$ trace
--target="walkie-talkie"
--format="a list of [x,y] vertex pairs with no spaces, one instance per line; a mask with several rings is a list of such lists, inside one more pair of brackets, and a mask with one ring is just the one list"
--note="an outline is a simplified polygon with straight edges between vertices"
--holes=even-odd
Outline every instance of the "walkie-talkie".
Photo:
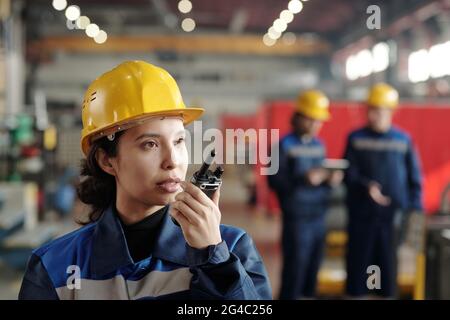
[[[200,169],[194,173],[190,181],[199,188],[211,199],[215,191],[219,188],[222,183],[221,177],[224,171],[223,166],[217,166],[213,173],[209,168],[215,156],[215,150],[212,150],[210,154],[207,158],[203,163]],[[172,221],[178,226],[179,226],[178,222],[172,217]]]

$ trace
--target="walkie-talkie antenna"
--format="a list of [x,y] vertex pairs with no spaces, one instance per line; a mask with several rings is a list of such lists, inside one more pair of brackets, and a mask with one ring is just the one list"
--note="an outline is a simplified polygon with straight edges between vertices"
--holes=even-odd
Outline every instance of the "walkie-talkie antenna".
[[215,150],[213,149],[210,154],[204,162],[199,170],[197,174],[198,177],[202,177],[206,175],[207,171],[213,160],[216,154],[215,155]]

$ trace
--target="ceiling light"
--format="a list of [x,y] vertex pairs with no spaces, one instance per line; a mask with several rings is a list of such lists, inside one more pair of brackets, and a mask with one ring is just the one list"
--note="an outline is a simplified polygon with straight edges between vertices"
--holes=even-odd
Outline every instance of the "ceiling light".
[[275,40],[279,39],[281,35],[281,33],[275,30],[274,27],[273,27],[269,28],[269,29],[267,33],[269,37]]
[[296,41],[296,36],[295,34],[291,32],[288,32],[284,34],[282,38],[283,43],[285,43],[287,45],[293,45]]
[[106,31],[100,30],[96,36],[94,37],[94,41],[99,44],[101,44],[105,42],[106,42],[107,38],[107,33],[105,32]]
[[86,33],[89,37],[93,38],[97,36],[100,30],[98,26],[98,25],[91,23],[86,28]]
[[276,19],[273,24],[274,29],[279,32],[284,32],[287,28],[287,23],[284,21],[280,19]]
[[303,9],[303,5],[301,1],[299,0],[291,0],[288,4],[288,8],[290,12],[294,13],[292,14],[296,14],[298,13]]
[[182,28],[185,32],[190,32],[194,30],[196,26],[195,21],[193,19],[189,18],[185,18],[182,22],[181,26]]
[[80,16],[80,9],[78,6],[72,5],[68,7],[65,12],[65,15],[67,19],[72,21],[77,20]]
[[178,4],[178,8],[180,12],[185,14],[190,12],[192,9],[192,3],[188,0],[181,0]]
[[53,8],[59,11],[60,11],[64,10],[67,6],[67,1],[65,0],[53,0],[52,4]]
[[78,29],[82,29],[82,30],[86,29],[86,28],[90,23],[90,19],[86,16],[80,16],[76,21],[76,25]]
[[294,18],[294,14],[291,11],[287,10],[283,10],[280,14],[280,19],[287,23],[288,23],[292,22]]
[[263,43],[267,46],[273,46],[276,42],[276,40],[270,37],[269,34],[266,33],[263,37]]

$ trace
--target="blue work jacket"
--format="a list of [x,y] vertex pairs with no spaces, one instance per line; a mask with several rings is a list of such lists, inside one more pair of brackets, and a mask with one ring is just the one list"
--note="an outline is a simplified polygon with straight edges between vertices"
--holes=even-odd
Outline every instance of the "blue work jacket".
[[270,187],[276,191],[281,206],[285,214],[292,211],[297,211],[299,215],[303,214],[301,208],[320,207],[326,207],[330,194],[330,187],[325,183],[319,186],[312,186],[307,182],[306,175],[309,170],[322,167],[326,152],[324,144],[316,137],[309,139],[300,138],[296,133],[291,133],[282,138],[279,143],[279,168],[276,174],[268,177]]
[[29,260],[18,299],[243,299],[272,299],[271,289],[267,273],[261,258],[250,236],[242,230],[231,226],[221,225],[220,229],[223,241],[219,244],[202,250],[192,248],[186,243],[181,229],[172,222],[168,213],[169,204],[165,212],[160,231],[151,256],[140,261],[132,261],[120,221],[112,208],[107,209],[98,221],[81,228],[34,250]]
[[375,210],[379,211],[384,208],[379,207],[368,195],[368,184],[372,181],[379,183],[383,194],[391,198],[391,205],[384,209],[392,211],[397,209],[406,210],[422,210],[422,180],[419,160],[414,148],[412,141],[408,134],[397,128],[393,127],[385,133],[378,133],[366,127],[351,133],[348,138],[345,156],[350,164],[345,177],[348,193],[347,200],[351,217],[358,217],[363,218]]

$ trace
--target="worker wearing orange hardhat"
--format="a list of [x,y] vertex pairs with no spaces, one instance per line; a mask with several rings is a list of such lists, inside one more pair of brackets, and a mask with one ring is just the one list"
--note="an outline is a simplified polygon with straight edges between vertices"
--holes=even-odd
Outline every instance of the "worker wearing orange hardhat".
[[[346,173],[347,199],[349,213],[348,226],[347,281],[347,293],[351,296],[363,296],[371,293],[387,297],[394,297],[396,293],[396,250],[398,242],[396,238],[395,225],[398,217],[405,217],[397,213],[422,209],[421,192],[421,176],[418,159],[411,138],[406,133],[392,125],[392,116],[398,105],[399,96],[397,91],[389,85],[384,83],[378,83],[371,88],[366,101],[367,109],[367,126],[350,133],[347,144],[346,157],[349,161],[350,165]],[[369,266],[378,266],[381,273],[379,285],[368,286]]]
[[[184,126],[200,116],[204,109],[186,107],[175,80],[163,69],[142,61],[126,61],[97,79],[88,87],[82,106],[83,127],[81,137],[81,147],[86,156],[81,173],[83,177],[78,191],[81,201],[91,206],[92,211],[87,225],[34,251],[30,259],[19,296],[22,299],[137,299],[145,298],[202,299],[271,299],[271,291],[267,274],[262,261],[249,235],[236,227],[220,225],[219,192],[214,193],[211,199],[196,186],[185,181],[188,161]],[[175,225],[170,216],[176,220],[180,227]]]
[[329,171],[323,167],[326,152],[324,145],[317,136],[324,121],[330,120],[329,105],[329,99],[319,90],[308,90],[299,95],[291,121],[293,132],[282,138],[279,143],[279,170],[277,174],[269,177],[269,185],[276,191],[282,211],[283,225],[282,234],[283,266],[280,299],[295,299],[303,297],[311,297],[315,295],[316,279],[322,258],[325,236],[325,216],[331,186],[336,186],[341,182],[343,175],[342,171]]

